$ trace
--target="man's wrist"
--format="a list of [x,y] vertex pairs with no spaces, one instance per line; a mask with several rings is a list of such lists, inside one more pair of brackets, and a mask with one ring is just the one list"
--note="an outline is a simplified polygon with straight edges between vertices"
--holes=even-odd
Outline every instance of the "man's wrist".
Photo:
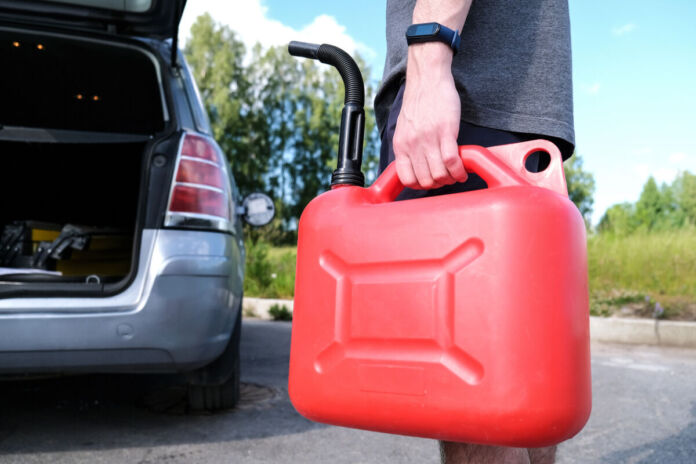
[[415,72],[420,75],[438,75],[444,72],[451,73],[451,68],[453,57],[453,51],[447,44],[440,42],[426,42],[428,43],[411,44],[408,49],[407,75],[410,72]]

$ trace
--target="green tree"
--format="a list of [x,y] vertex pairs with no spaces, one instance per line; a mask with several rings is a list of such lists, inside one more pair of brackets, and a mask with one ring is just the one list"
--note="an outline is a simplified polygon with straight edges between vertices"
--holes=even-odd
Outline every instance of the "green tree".
[[216,24],[208,13],[197,18],[191,29],[191,35],[184,50],[187,61],[191,66],[194,77],[198,85],[210,119],[214,137],[218,142],[230,163],[233,174],[240,190],[244,194],[259,190],[266,190],[265,177],[269,162],[270,153],[261,142],[266,129],[266,121],[261,117],[253,103],[252,83],[249,78],[249,74],[243,62],[246,52],[245,46],[230,28]]
[[653,228],[662,230],[673,229],[681,227],[685,221],[685,216],[680,206],[676,195],[674,182],[672,185],[664,183],[659,187],[660,195],[660,214]]
[[598,225],[598,231],[602,233],[611,233],[623,236],[630,234],[635,229],[634,208],[632,204],[628,203],[614,204],[605,212]]
[[564,168],[569,197],[576,205],[588,224],[593,209],[595,185],[595,181],[593,175],[583,169],[583,160],[577,153],[564,163]]
[[[191,36],[184,51],[202,94],[215,136],[229,160],[240,190],[244,194],[259,190],[271,193],[275,199],[277,215],[271,226],[248,234],[252,240],[262,237],[275,243],[291,240],[296,222],[305,206],[316,196],[329,188],[331,173],[335,168],[344,91],[342,80],[335,69],[312,60],[292,58],[284,47],[275,47],[265,50],[257,44],[248,54],[243,44],[229,28],[215,23],[209,14],[198,17],[191,30]],[[364,166],[368,172],[368,180],[373,179],[378,160],[378,137],[372,108],[366,108]],[[356,57],[366,80],[366,101],[372,102],[375,89],[366,66],[360,57]]]
[[640,196],[635,207],[635,218],[638,228],[650,230],[654,228],[661,220],[665,211],[665,202],[654,178],[651,175],[644,185]]
[[688,171],[684,171],[676,178],[672,185],[672,190],[675,202],[677,206],[680,217],[679,225],[696,225],[696,176]]
[[[331,173],[335,168],[336,164],[340,122],[343,105],[344,87],[339,74],[334,68],[309,60],[291,57],[284,47],[275,47],[263,52],[258,46],[255,50],[257,57],[252,60],[253,81],[259,84],[256,100],[263,102],[263,112],[269,121],[269,144],[274,154],[268,182],[276,195],[283,199],[281,215],[288,226],[299,217],[305,206],[316,196],[329,188]],[[371,109],[366,109],[366,139],[363,164],[369,171],[377,165],[377,133],[374,115]],[[375,88],[369,83],[365,88],[367,101],[371,101]],[[362,66],[364,74],[369,82],[369,71],[360,58],[356,56],[356,61]]]

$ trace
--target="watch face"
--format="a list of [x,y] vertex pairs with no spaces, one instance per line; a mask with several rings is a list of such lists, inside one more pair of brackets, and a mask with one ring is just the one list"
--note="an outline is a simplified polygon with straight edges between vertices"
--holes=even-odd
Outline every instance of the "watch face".
[[439,26],[437,23],[427,23],[423,24],[412,25],[409,29],[409,35],[416,36],[429,36],[434,35],[438,32]]

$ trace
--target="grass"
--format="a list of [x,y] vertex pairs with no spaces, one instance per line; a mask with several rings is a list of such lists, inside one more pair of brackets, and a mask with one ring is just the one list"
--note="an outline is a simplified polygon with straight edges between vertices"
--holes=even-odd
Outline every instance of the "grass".
[[246,273],[244,285],[245,295],[249,296],[271,298],[284,298],[291,299],[294,294],[295,266],[296,262],[296,247],[272,247],[265,243],[253,244],[247,241],[246,246],[247,252]]
[[588,259],[591,297],[593,312],[604,315],[614,314],[624,312],[628,315],[649,316],[650,312],[654,313],[656,303],[665,310],[662,316],[672,319],[696,319],[696,230],[690,228],[678,230],[635,234],[623,237],[601,234],[590,237],[588,244]]
[[[673,231],[638,233],[624,237],[601,234],[590,236],[588,243],[588,254],[591,312],[596,315],[616,315],[696,320],[696,229],[684,229]],[[248,243],[247,278],[245,284],[245,295],[273,298],[292,298],[294,290],[296,246],[272,247],[263,244],[250,247]]]
[[591,237],[588,243],[588,253],[589,271],[592,288],[606,290],[618,288],[635,289],[650,293],[687,296],[696,300],[696,231],[685,229],[684,230],[634,234],[626,237],[617,237],[609,235],[598,235]]

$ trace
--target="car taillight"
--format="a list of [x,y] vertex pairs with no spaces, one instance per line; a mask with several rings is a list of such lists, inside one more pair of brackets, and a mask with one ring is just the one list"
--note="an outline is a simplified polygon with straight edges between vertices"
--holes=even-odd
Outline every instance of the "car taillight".
[[189,157],[207,160],[220,165],[222,161],[220,154],[215,146],[207,139],[203,137],[191,134],[186,134],[181,149],[181,155]]
[[177,183],[189,183],[209,186],[221,189],[224,189],[226,184],[224,174],[218,166],[212,164],[208,164],[195,160],[182,158],[179,163],[176,179]]
[[232,200],[228,176],[223,156],[216,144],[208,138],[192,134],[185,134],[177,159],[176,170],[169,201],[165,225],[179,227],[213,228],[223,230],[229,229],[229,222],[231,218]]
[[227,201],[223,193],[213,190],[209,190],[188,185],[176,185],[174,188],[170,205],[169,212],[194,213],[220,217],[220,218],[229,219],[229,209]]

